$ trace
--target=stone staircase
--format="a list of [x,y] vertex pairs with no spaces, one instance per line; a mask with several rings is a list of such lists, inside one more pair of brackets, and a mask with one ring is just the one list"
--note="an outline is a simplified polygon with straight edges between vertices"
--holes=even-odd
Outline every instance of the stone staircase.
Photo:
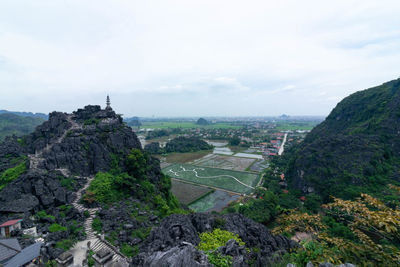
[[125,263],[125,265],[128,265],[127,258],[118,251],[116,251],[114,247],[106,241],[99,238],[96,238],[93,244],[92,246],[91,244],[91,251],[92,249],[95,253],[101,250],[101,249],[105,249],[114,253],[112,260],[115,262]]
[[[93,245],[92,244],[91,248],[95,253],[103,249],[107,250],[114,254],[112,259],[123,264],[123,266],[128,266],[128,261],[126,257],[119,252],[120,251],[103,238],[99,238],[93,230],[92,225],[94,219],[99,208],[87,208],[82,205],[79,202],[82,196],[83,191],[85,191],[90,185],[91,181],[95,178],[94,176],[84,177],[78,177],[76,178],[86,179],[85,185],[77,191],[75,200],[73,201],[72,206],[81,212],[88,211],[89,215],[86,219],[84,223],[84,228],[86,235],[86,241],[92,241]],[[71,130],[83,129],[82,125],[79,124],[72,120],[71,115],[67,115],[67,121],[71,123],[71,127],[65,130],[63,134],[54,141],[46,145],[46,147],[39,151],[35,151],[37,153],[28,155],[29,160],[31,169],[38,169],[40,164],[46,160],[42,156],[44,152],[49,152],[55,144],[60,144],[65,138]],[[70,171],[66,168],[59,168],[55,170],[59,170],[64,176],[70,176]]]

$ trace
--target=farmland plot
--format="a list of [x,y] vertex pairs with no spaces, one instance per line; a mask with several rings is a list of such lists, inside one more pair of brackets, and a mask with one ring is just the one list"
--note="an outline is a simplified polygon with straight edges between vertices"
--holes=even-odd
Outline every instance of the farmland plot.
[[231,191],[243,194],[248,194],[252,192],[257,184],[260,178],[258,174],[228,170],[195,166],[196,165],[184,164],[174,164],[163,169],[164,173],[174,178],[196,183],[206,185]]
[[172,186],[171,191],[178,199],[180,203],[187,205],[197,200],[203,196],[213,191],[213,189],[203,186],[191,184],[184,182],[178,181],[174,179],[172,179]]
[[223,169],[240,171],[244,171],[256,160],[254,159],[229,156],[219,155],[214,154],[195,161],[195,164],[200,166],[207,167],[219,168]]

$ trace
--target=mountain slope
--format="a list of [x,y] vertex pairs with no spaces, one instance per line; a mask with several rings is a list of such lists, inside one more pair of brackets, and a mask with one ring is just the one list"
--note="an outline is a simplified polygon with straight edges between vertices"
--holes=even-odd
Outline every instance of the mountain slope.
[[7,136],[15,135],[20,136],[28,134],[34,131],[35,127],[39,125],[45,121],[45,119],[38,117],[27,117],[14,114],[10,113],[0,114],[0,142]]
[[[212,214],[188,215],[188,211],[180,209],[177,200],[170,192],[171,184],[170,178],[161,173],[159,161],[144,153],[136,135],[109,106],[105,109],[95,106],[87,106],[71,114],[54,112],[49,115],[49,120],[38,126],[34,132],[21,138],[9,137],[0,144],[0,223],[13,219],[22,219],[22,229],[36,227],[39,237],[43,238],[42,258],[44,262],[54,259],[74,246],[74,252],[83,248],[77,241],[91,242],[91,250],[96,253],[105,250],[113,254],[112,259],[127,266],[211,266],[209,262],[202,252],[195,247],[200,241],[199,233],[221,228],[235,233],[246,243],[246,247],[232,242],[228,243],[218,256],[231,258],[237,262],[239,266],[247,266],[247,261],[265,263],[275,259],[275,254],[287,252],[298,245],[285,237],[272,235],[267,228],[241,216],[228,215],[221,217]],[[34,241],[29,236],[23,235],[21,231],[13,231],[12,235],[17,237],[28,244]],[[184,213],[180,215],[170,215],[174,213]],[[178,258],[174,252],[180,253]]]
[[4,110],[0,110],[0,114],[13,114],[24,117],[43,118],[41,119],[46,120],[48,119],[48,115],[44,114],[45,113],[40,113],[24,112],[12,111]]
[[301,144],[288,154],[288,162],[287,177],[290,184],[304,193],[311,193],[315,191],[327,201],[331,195],[346,198],[351,198],[357,196],[361,190],[365,192],[379,193],[382,186],[388,183],[399,182],[400,158],[400,78],[367,90],[357,92],[345,98],[334,108],[326,120],[312,130]]

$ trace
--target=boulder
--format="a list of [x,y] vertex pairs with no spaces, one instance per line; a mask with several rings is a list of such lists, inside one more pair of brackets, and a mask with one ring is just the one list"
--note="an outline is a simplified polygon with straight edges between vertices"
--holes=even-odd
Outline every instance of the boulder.
[[170,248],[169,250],[156,252],[146,259],[143,266],[156,267],[167,267],[171,266],[178,267],[209,267],[213,266],[208,261],[207,256],[203,252],[199,251],[191,244],[183,241],[180,245]]

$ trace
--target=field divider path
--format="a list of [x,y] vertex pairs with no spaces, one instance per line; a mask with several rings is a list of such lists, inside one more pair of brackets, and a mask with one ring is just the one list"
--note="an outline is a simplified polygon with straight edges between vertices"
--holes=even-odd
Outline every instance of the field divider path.
[[[179,167],[183,170],[181,171],[176,171],[178,172],[172,171],[170,168],[169,172],[173,173],[175,176],[179,177],[179,174],[177,173],[184,172],[190,172],[190,171],[194,172],[195,176],[200,179],[205,179],[218,178],[225,177],[232,178],[237,182],[243,185],[244,186],[249,187],[247,188],[255,189],[255,188],[242,182],[235,177],[230,175],[226,175],[226,174],[214,176],[206,177],[199,176],[198,173],[195,168],[192,170],[187,170],[182,166]],[[202,168],[196,168],[199,170],[205,170]]]

